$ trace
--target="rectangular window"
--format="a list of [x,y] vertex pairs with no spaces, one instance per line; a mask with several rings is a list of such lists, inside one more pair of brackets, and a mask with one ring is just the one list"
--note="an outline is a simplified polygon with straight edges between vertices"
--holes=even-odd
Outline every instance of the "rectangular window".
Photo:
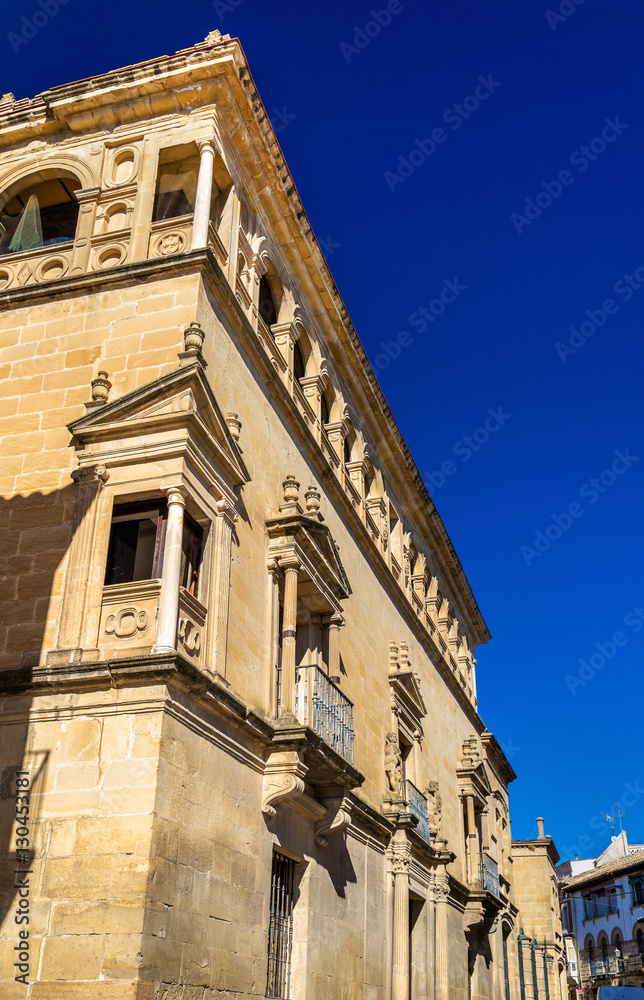
[[639,906],[644,904],[644,887],[641,877],[632,885],[633,891],[633,905]]
[[293,920],[294,888],[295,861],[274,850],[273,856],[270,907],[270,920],[268,940],[268,971],[266,996],[280,1000],[290,1000],[291,961]]
[[181,572],[181,585],[191,594],[196,597],[198,593],[198,586],[203,544],[203,531],[195,521],[188,515],[184,513]]
[[140,580],[160,578],[161,574],[166,517],[166,503],[150,501],[139,503],[122,504],[115,506],[112,521],[105,581],[105,585],[128,583]]
[[[164,501],[147,501],[115,505],[113,513],[105,579],[105,585],[121,584],[150,579],[159,579],[162,575],[167,506]],[[199,577],[203,546],[203,531],[189,515],[184,515],[180,585],[197,597]]]
[[199,154],[193,154],[180,159],[176,159],[171,162],[161,162],[159,166],[153,214],[153,222],[193,214],[196,195],[197,180],[199,168]]

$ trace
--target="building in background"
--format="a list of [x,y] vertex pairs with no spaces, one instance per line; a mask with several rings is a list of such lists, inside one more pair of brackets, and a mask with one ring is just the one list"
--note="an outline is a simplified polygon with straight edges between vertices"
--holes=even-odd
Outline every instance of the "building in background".
[[558,943],[551,907],[552,845],[548,838],[511,844],[508,789],[515,773],[477,712],[474,650],[490,637],[454,548],[387,405],[319,248],[237,40],[214,32],[193,48],[18,100],[6,94],[0,104],[0,323],[4,344],[2,509],[5,586],[0,666],[2,784],[1,997],[37,1000],[214,1000],[221,997],[393,1000],[516,1000],[557,995]]
[[644,851],[641,845],[628,845],[626,832],[622,831],[598,858],[569,861],[557,868],[563,928],[568,956],[568,981],[570,989],[584,988],[584,996],[595,997],[599,987],[625,985],[644,986]]
[[566,996],[566,958],[562,929],[555,866],[560,858],[551,837],[544,834],[544,822],[541,817],[537,819],[538,837],[532,840],[512,840],[513,870],[515,902],[519,910],[519,973],[522,1000],[535,1000],[539,998],[557,998]]

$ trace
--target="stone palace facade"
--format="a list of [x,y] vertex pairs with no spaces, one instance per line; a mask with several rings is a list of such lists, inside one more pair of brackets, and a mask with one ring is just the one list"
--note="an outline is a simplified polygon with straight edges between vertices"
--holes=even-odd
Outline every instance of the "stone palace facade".
[[195,47],[19,100],[6,94],[0,103],[0,331],[2,339],[2,627],[0,631],[1,758],[0,991],[4,1000],[248,1000],[259,997],[301,1000],[528,1000],[560,997],[563,969],[561,926],[551,914],[549,837],[512,845],[507,795],[515,772],[477,713],[474,650],[490,637],[455,551],[380,389],[310,226],[237,40],[213,32]]

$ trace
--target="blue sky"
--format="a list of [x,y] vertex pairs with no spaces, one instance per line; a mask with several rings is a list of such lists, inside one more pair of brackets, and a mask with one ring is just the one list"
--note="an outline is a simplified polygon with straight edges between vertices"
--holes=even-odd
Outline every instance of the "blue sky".
[[5,11],[0,66],[2,90],[27,97],[48,87],[187,47],[215,27],[240,38],[316,234],[327,245],[329,264],[394,413],[432,492],[494,638],[478,652],[479,709],[520,777],[510,789],[514,836],[533,836],[541,813],[563,856],[600,853],[611,833],[603,817],[619,798],[631,841],[644,840],[641,680],[644,633],[636,608],[644,608],[641,499],[644,470],[641,412],[642,327],[644,316],[644,105],[641,99],[641,49],[644,9],[636,0],[561,0],[548,8],[546,0],[394,0],[390,3],[234,0],[177,5],[166,0],[109,3],[41,0],[51,15],[45,25],[38,2],[20,0]]

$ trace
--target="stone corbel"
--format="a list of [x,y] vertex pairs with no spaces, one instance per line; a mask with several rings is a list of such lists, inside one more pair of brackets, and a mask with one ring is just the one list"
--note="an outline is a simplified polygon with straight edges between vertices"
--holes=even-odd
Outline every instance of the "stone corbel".
[[333,833],[345,831],[350,825],[351,821],[351,802],[345,797],[329,801],[325,817],[315,825],[315,842],[317,846],[326,847],[328,844],[327,836]]
[[269,816],[276,815],[275,803],[283,804],[287,799],[298,797],[304,792],[305,786],[304,779],[308,770],[302,761],[297,751],[276,751],[271,753],[266,763],[264,772],[261,809],[263,813]]

